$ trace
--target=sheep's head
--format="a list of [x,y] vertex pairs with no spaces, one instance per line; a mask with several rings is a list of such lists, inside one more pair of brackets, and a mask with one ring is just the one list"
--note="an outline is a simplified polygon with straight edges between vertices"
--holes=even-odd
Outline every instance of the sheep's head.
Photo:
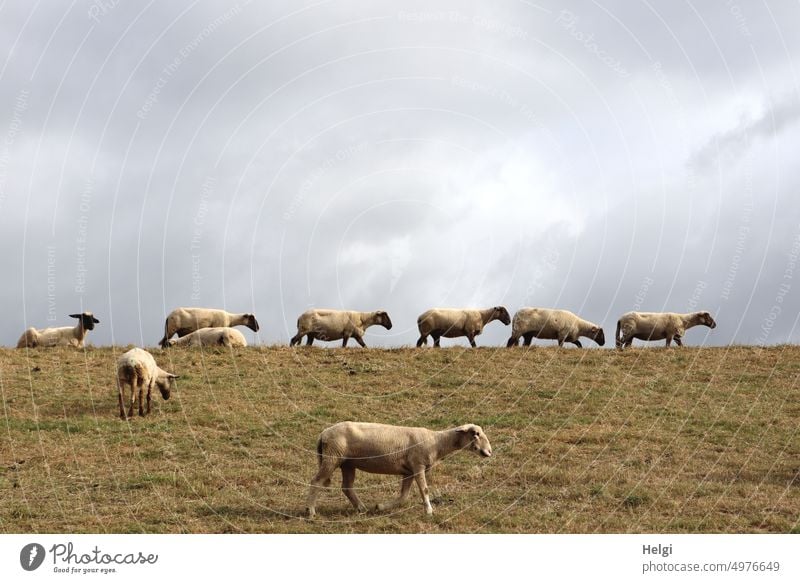
[[245,325],[253,331],[258,333],[259,329],[259,325],[254,315],[249,313],[244,315],[246,320]]
[[492,449],[488,438],[480,426],[473,424],[466,424],[455,429],[462,437],[462,449],[466,449],[475,452],[484,457],[490,457],[492,454]]
[[383,326],[388,330],[391,330],[392,326],[391,320],[387,312],[383,311],[376,311],[377,322],[376,323]]
[[172,389],[176,386],[176,379],[179,378],[178,375],[167,373],[162,375],[156,380],[156,384],[160,392],[163,399],[167,401],[170,397]]
[[712,329],[716,327],[716,323],[712,317],[709,312],[702,312],[700,318],[700,323],[707,326]]
[[503,324],[508,325],[511,323],[511,318],[506,308],[502,306],[495,306],[494,309],[494,319],[500,320]]
[[71,314],[70,317],[78,319],[81,321],[81,327],[85,330],[94,330],[94,325],[101,322],[93,316],[92,312],[87,312],[76,314]]
[[600,346],[604,346],[605,342],[604,332],[603,329],[597,326],[593,326],[590,331],[589,337],[593,340]]

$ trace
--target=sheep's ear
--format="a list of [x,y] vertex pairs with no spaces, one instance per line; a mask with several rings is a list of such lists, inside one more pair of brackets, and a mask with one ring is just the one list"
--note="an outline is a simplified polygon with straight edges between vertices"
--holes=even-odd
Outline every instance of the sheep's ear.
[[70,314],[69,317],[75,318],[79,319],[82,318],[82,314]]
[[466,424],[456,428],[456,431],[464,433],[477,433],[477,430],[476,430],[474,425],[470,424]]
[[181,378],[179,377],[181,376],[177,375],[171,373],[168,373],[167,376],[170,379],[176,379]]

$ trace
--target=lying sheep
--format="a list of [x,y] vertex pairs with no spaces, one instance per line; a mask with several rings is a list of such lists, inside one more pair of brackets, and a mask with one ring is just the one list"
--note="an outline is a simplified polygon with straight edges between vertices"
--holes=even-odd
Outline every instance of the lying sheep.
[[620,349],[631,346],[633,339],[646,340],[666,340],[666,346],[670,346],[673,339],[678,346],[682,346],[682,338],[686,330],[698,325],[705,325],[712,329],[717,326],[709,312],[694,312],[685,314],[673,313],[662,313],[630,312],[623,315],[618,321],[616,331],[616,346]]
[[476,347],[475,337],[481,334],[485,325],[494,320],[499,320],[507,326],[511,320],[508,312],[505,307],[497,306],[492,308],[482,309],[444,309],[440,308],[428,310],[419,316],[417,321],[420,337],[416,344],[417,348],[427,344],[428,334],[433,337],[435,347],[440,347],[440,340],[442,336],[449,338],[466,336],[472,347]]
[[119,356],[117,370],[119,410],[121,419],[126,419],[123,403],[124,399],[124,385],[130,385],[131,389],[130,404],[127,415],[128,419],[133,416],[133,408],[138,394],[138,410],[139,416],[144,416],[143,407],[143,396],[144,388],[147,387],[147,406],[146,413],[150,414],[151,402],[151,393],[153,386],[158,388],[164,400],[168,400],[172,389],[178,376],[167,372],[158,367],[152,355],[139,348],[134,348]]
[[202,328],[217,327],[231,327],[243,325],[255,332],[259,331],[259,326],[254,315],[249,313],[235,314],[220,309],[198,308],[177,308],[168,315],[165,322],[165,334],[159,344],[162,348],[166,348],[171,337],[176,334],[181,337]]
[[167,346],[203,346],[207,347],[214,346],[223,346],[231,348],[238,347],[247,347],[247,342],[243,334],[234,328],[222,327],[214,327],[210,328],[202,328],[177,339],[170,339]]
[[317,445],[318,472],[312,480],[306,506],[309,517],[315,516],[315,502],[323,487],[329,487],[333,472],[340,467],[342,475],[342,490],[357,511],[364,512],[366,508],[353,489],[356,469],[372,473],[398,475],[402,476],[400,495],[388,503],[376,505],[378,510],[388,510],[396,507],[404,501],[410,489],[412,481],[416,481],[428,515],[433,513],[428,494],[428,483],[433,465],[451,453],[461,450],[469,450],[486,457],[492,456],[491,444],[480,426],[469,424],[442,431],[434,431],[424,428],[395,426],[371,423],[351,422],[341,422],[325,429],[320,435]]
[[344,348],[351,337],[355,339],[361,347],[366,347],[363,336],[367,328],[374,325],[380,325],[389,330],[393,327],[388,314],[384,311],[365,312],[324,309],[311,309],[300,315],[297,321],[297,334],[290,340],[290,347],[299,344],[305,335],[307,339],[306,345],[312,345],[314,340],[318,339],[324,341],[341,340]]
[[38,330],[32,327],[25,331],[18,341],[17,348],[26,348],[62,346],[70,345],[79,348],[84,348],[84,340],[88,332],[94,329],[94,325],[100,322],[89,311],[68,316],[80,320],[74,327],[47,328]]
[[533,337],[541,339],[558,340],[559,347],[563,346],[564,342],[571,342],[581,349],[582,345],[578,337],[586,337],[592,339],[600,346],[604,346],[605,342],[603,329],[595,324],[580,318],[572,312],[565,310],[538,308],[522,308],[514,315],[512,327],[512,334],[507,344],[508,348],[518,344],[520,337],[524,338],[524,346],[530,346]]

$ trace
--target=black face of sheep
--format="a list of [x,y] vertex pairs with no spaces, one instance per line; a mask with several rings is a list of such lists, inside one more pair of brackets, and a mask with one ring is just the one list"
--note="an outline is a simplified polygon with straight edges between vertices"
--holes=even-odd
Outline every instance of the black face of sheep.
[[171,393],[172,388],[175,386],[175,379],[179,378],[177,375],[169,374],[165,380],[161,380],[156,383],[163,399],[165,400],[169,400]]
[[511,318],[506,308],[501,306],[498,306],[494,308],[496,318],[500,320],[503,324],[508,325],[511,323]]
[[392,326],[392,323],[387,312],[383,311],[379,311],[377,314],[379,318],[378,324],[382,325],[384,327],[388,330],[391,330]]
[[716,327],[716,323],[712,317],[709,312],[704,312],[702,315],[702,323],[712,329]]
[[246,326],[252,330],[252,331],[257,332],[259,331],[259,325],[254,315],[252,314],[247,314],[247,321]]
[[91,312],[86,312],[78,314],[71,314],[70,317],[75,318],[81,320],[81,325],[83,329],[88,330],[93,330],[96,323],[100,323],[100,321],[94,317]]
[[605,342],[604,332],[602,328],[597,327],[593,327],[591,331],[591,337],[600,347],[604,346]]

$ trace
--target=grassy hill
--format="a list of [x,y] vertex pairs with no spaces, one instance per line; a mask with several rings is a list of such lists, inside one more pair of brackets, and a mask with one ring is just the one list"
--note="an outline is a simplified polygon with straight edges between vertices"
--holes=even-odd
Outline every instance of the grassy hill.
[[[767,348],[635,349],[628,351],[539,348],[424,349],[250,348],[238,351],[175,349],[155,355],[162,367],[181,375],[178,389],[166,403],[155,393],[153,414],[124,423],[116,417],[115,359],[125,348],[60,349],[27,351],[0,350],[1,437],[0,444],[0,532],[25,532],[782,532],[800,531],[800,346]],[[495,455],[487,460],[468,453],[455,454],[433,470],[433,518],[425,518],[416,488],[406,506],[392,513],[354,514],[340,490],[338,473],[329,492],[320,498],[316,520],[301,517],[309,480],[316,468],[314,449],[319,431],[335,422],[348,419],[443,428],[467,422],[481,423],[491,440]],[[399,478],[358,473],[356,482],[361,500],[370,505],[396,495]]]

